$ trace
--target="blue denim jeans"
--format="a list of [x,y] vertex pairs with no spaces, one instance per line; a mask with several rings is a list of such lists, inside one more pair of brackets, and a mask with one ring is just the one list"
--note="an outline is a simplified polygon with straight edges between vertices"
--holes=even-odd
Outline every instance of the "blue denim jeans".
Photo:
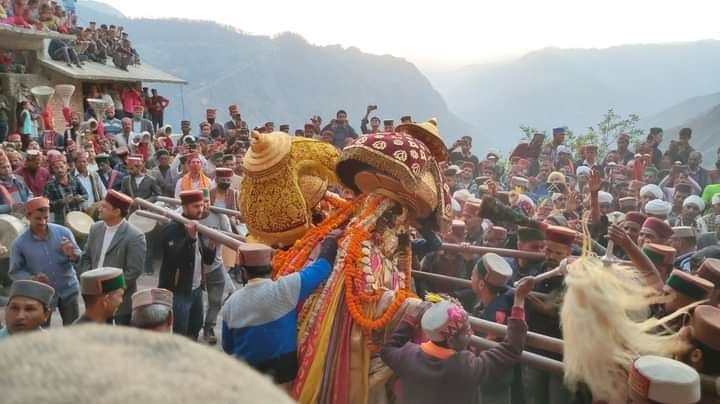
[[173,302],[174,320],[173,333],[189,337],[194,341],[198,338],[199,332],[203,325],[203,312],[202,289],[198,287],[192,291],[191,295],[175,295]]

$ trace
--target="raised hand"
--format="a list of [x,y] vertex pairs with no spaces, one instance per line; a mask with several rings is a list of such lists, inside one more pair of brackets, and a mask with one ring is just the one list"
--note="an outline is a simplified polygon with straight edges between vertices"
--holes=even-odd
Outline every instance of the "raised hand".
[[593,168],[588,178],[588,186],[591,193],[596,193],[600,191],[602,187],[603,180],[598,169]]

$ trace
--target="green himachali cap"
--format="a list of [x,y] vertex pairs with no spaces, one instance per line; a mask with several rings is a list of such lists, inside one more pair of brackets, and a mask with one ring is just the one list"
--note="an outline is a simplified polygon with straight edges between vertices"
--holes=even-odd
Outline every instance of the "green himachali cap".
[[116,268],[106,267],[104,268],[98,268],[84,272],[80,277],[80,283],[81,293],[84,295],[97,295],[106,294],[118,289],[123,289],[127,287],[122,269]]

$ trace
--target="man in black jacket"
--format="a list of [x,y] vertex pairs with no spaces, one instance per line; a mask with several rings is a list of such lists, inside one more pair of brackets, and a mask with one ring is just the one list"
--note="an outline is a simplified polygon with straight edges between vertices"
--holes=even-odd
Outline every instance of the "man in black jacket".
[[164,230],[161,236],[161,241],[163,256],[159,277],[158,287],[170,290],[174,293],[173,308],[175,318],[173,326],[173,332],[196,340],[203,323],[202,283],[203,279],[203,265],[208,265],[212,263],[215,256],[215,248],[209,243],[198,242],[197,221],[202,216],[204,208],[203,193],[198,190],[180,192],[180,198],[182,202],[183,216],[193,221],[185,225],[176,222],[170,223]]

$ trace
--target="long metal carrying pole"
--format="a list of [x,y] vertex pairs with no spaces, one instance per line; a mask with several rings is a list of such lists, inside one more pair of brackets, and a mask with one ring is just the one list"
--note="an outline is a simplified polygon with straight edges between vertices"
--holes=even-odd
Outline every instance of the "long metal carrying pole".
[[[165,224],[174,221],[173,220],[165,216],[145,210],[137,210],[135,213],[139,215],[156,221]],[[246,239],[240,235],[225,231],[220,230],[216,230],[223,234],[242,242],[246,242]]]
[[[227,209],[214,206],[210,206],[209,209],[215,213],[225,214],[231,216],[235,216],[239,218],[242,218],[241,212],[236,210]],[[158,196],[156,200],[172,205],[181,205],[181,201],[178,199],[162,196]]]
[[[522,352],[521,362],[538,369],[556,373],[563,373],[563,363],[544,356],[525,351]],[[527,332],[527,346],[555,353],[563,353],[563,340],[532,332]],[[473,330],[492,334],[503,338],[507,332],[507,326],[470,316],[470,323]],[[470,288],[472,284],[470,280],[443,275],[419,271],[412,271],[413,276],[422,279],[438,280],[455,286]],[[703,392],[715,397],[720,396],[720,379],[709,375],[701,374],[701,384]],[[482,350],[496,347],[498,343],[479,337],[473,336],[470,343]]]
[[489,247],[460,244],[455,244],[443,243],[441,248],[448,251],[458,252],[463,253],[478,254],[495,253],[501,256],[537,260],[544,260],[545,258],[543,253],[534,252],[500,248]]
[[[563,340],[532,332],[527,332],[527,345],[536,348],[555,353],[563,353]],[[475,317],[470,316],[470,322],[472,327],[475,331],[479,331],[502,337],[506,336],[507,330],[507,326]],[[414,277],[422,279],[439,280],[463,288],[471,288],[471,281],[469,280],[442,275],[419,271],[411,271]]]
[[[236,250],[244,243],[219,231],[198,223],[197,228],[198,232],[206,236],[216,242],[227,246]],[[157,206],[152,203],[141,198],[135,198],[134,202],[144,209],[152,211],[180,223],[185,224],[192,222],[192,220],[184,217],[176,212]]]

